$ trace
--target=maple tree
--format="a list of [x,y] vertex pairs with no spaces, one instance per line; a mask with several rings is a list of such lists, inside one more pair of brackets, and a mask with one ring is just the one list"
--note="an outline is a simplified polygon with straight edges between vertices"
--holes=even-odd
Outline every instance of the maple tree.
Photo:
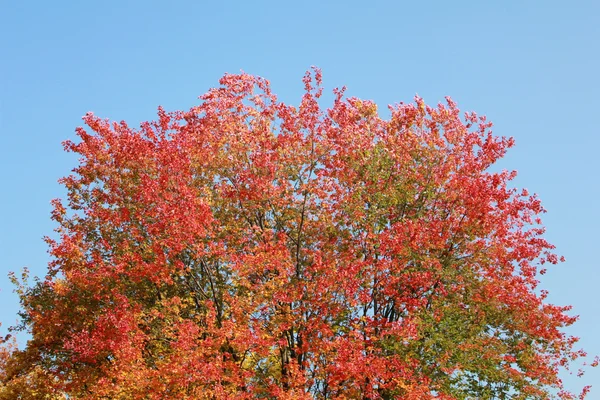
[[19,283],[23,324],[32,336],[22,351],[6,342],[0,355],[0,398],[89,399],[410,399],[575,398],[563,389],[558,373],[584,352],[573,348],[576,341],[561,330],[575,321],[566,308],[549,304],[537,285],[545,264],[558,262],[538,217],[544,211],[537,197],[508,186],[515,172],[492,172],[489,168],[514,144],[512,139],[492,135],[489,121],[470,112],[462,116],[454,102],[429,108],[422,100],[390,107],[390,119],[381,119],[373,102],[344,97],[344,90],[336,90],[332,108],[320,108],[321,76],[317,69],[304,77],[305,93],[298,108],[278,102],[266,80],[245,74],[223,76],[219,86],[201,97],[202,103],[186,112],[158,112],[158,119],[132,130],[126,123],[112,123],[89,114],[83,118],[89,129],[77,128],[79,142],[66,141],[65,148],[81,157],[74,174],[61,180],[68,190],[68,205],[54,199],[52,217],[57,223],[57,239],[48,239],[52,259],[47,277],[30,285]]

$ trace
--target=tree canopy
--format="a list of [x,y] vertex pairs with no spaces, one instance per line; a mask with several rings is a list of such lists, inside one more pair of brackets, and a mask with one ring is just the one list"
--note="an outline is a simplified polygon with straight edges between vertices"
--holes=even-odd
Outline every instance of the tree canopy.
[[567,314],[569,307],[550,305],[537,279],[547,265],[561,261],[544,236],[540,215],[545,211],[536,196],[509,186],[516,173],[489,169],[514,144],[512,139],[493,135],[486,117],[460,112],[453,100],[431,108],[421,99],[390,107],[389,118],[380,117],[374,102],[344,97],[344,89],[335,90],[331,108],[321,108],[321,72],[315,69],[304,77],[305,92],[298,108],[279,102],[265,79],[245,74],[227,75],[189,111],[159,111],[157,121],[143,123],[138,129],[87,114],[77,142],[65,141],[65,150],[79,154],[80,164],[62,182],[68,191],[67,200],[54,200],[52,218],[57,224],[57,236],[47,239],[52,257],[47,276],[31,284],[17,283],[22,305],[22,328],[31,334],[23,350],[6,341],[0,352],[0,399],[510,399],[576,398],[563,389],[558,373],[584,352],[573,348],[576,340],[562,331],[576,320]]

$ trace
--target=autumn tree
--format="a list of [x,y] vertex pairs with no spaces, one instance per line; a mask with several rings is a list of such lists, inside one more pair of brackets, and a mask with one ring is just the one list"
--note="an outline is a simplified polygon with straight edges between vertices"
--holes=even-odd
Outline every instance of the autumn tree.
[[144,123],[137,129],[87,114],[77,142],[66,141],[65,149],[80,156],[80,165],[62,181],[69,194],[65,202],[54,200],[52,218],[58,224],[56,239],[47,239],[52,257],[46,278],[19,287],[24,328],[31,336],[23,350],[4,347],[0,356],[0,398],[139,399],[520,399],[575,398],[563,390],[558,373],[584,352],[573,349],[576,341],[561,330],[574,322],[567,308],[549,304],[536,279],[546,265],[559,262],[538,218],[544,210],[536,196],[509,186],[516,173],[489,169],[513,144],[513,139],[491,135],[489,121],[473,113],[461,114],[453,101],[430,108],[421,99],[391,107],[388,120],[380,117],[374,102],[344,97],[344,90],[335,90],[332,108],[320,108],[321,74],[317,69],[304,77],[305,92],[298,108],[279,102],[264,79],[245,74],[223,76],[219,86],[201,97],[201,104],[185,112],[159,112],[157,121]]

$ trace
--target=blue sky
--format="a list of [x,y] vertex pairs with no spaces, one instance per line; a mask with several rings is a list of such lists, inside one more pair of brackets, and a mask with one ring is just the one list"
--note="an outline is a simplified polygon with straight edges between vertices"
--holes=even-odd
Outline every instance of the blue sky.
[[[520,171],[514,184],[539,194],[546,208],[547,237],[568,260],[545,275],[542,287],[549,290],[551,302],[573,305],[581,320],[568,332],[581,337],[581,345],[593,354],[600,354],[600,277],[597,258],[600,222],[599,136],[600,2],[516,1],[437,1],[415,2],[385,1],[241,1],[219,2],[182,1],[162,2],[149,0],[89,2],[3,1],[0,14],[0,133],[2,141],[0,148],[0,295],[2,332],[15,321],[19,302],[5,275],[27,265],[34,274],[43,276],[48,258],[42,236],[52,233],[49,201],[65,194],[56,181],[76,166],[77,158],[62,151],[61,141],[74,137],[74,130],[87,110],[114,120],[127,120],[132,126],[154,117],[158,104],[169,110],[190,108],[226,72],[244,71],[266,77],[282,100],[298,104],[302,91],[301,75],[313,64],[322,68],[326,89],[347,85],[349,95],[375,100],[381,106],[411,99],[417,93],[432,105],[450,94],[462,109],[485,114],[495,123],[495,134],[515,137],[517,145],[499,166]],[[569,387],[575,390],[585,383],[600,382],[600,371],[594,369],[583,379],[565,377]],[[589,398],[600,398],[599,385]]]

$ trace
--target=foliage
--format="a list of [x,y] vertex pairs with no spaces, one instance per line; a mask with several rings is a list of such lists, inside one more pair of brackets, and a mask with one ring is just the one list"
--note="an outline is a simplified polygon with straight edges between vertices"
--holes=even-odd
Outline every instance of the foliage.
[[520,399],[573,398],[563,390],[557,373],[584,352],[573,350],[576,340],[561,331],[576,320],[566,314],[569,308],[548,304],[536,278],[544,264],[560,261],[544,237],[539,215],[545,211],[536,197],[508,186],[515,172],[490,172],[490,167],[514,144],[512,139],[492,135],[489,122],[473,113],[462,115],[451,100],[432,109],[421,100],[390,107],[390,118],[381,119],[373,102],[343,97],[344,90],[336,90],[332,108],[320,108],[321,76],[318,70],[304,76],[305,92],[298,109],[277,101],[266,80],[245,74],[223,76],[219,86],[201,97],[201,104],[186,112],[158,112],[158,120],[132,130],[125,122],[110,123],[89,113],[83,118],[90,131],[78,128],[79,143],[65,142],[66,149],[82,157],[73,174],[61,180],[68,190],[68,204],[53,202],[58,239],[47,239],[53,259],[46,278],[30,286],[20,286],[23,326],[32,336],[24,350],[3,348],[0,363],[0,398],[139,399],[429,399]]

